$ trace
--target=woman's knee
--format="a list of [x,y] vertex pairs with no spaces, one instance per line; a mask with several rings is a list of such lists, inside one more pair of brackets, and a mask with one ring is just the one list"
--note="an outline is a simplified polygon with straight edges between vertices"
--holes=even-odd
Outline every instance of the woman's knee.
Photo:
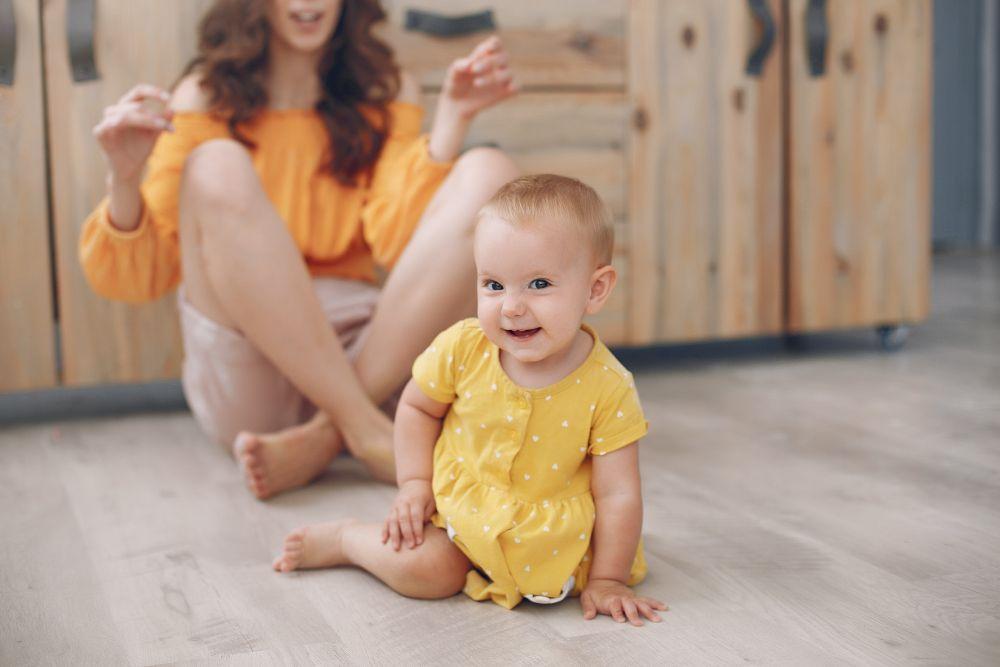
[[181,179],[181,204],[214,207],[248,207],[254,200],[258,188],[254,182],[257,177],[248,151],[244,146],[232,139],[212,139],[196,146],[187,157]]
[[474,190],[478,189],[485,193],[486,199],[490,196],[504,184],[520,175],[520,171],[512,159],[504,152],[498,148],[486,147],[476,147],[465,152],[457,159],[453,168],[457,176],[467,183]]

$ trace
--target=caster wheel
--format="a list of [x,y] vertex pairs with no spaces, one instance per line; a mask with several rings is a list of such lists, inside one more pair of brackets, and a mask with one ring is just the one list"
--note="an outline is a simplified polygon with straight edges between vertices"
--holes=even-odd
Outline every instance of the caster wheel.
[[909,336],[910,330],[908,326],[885,325],[876,328],[876,332],[879,338],[879,345],[885,351],[895,351],[901,349],[905,344]]

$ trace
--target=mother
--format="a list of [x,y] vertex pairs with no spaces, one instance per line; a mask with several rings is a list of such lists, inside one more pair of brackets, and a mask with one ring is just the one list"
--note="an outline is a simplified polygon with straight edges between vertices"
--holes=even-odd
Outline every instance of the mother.
[[[502,184],[518,174],[510,159],[495,149],[477,148],[458,155],[470,122],[477,113],[516,92],[500,40],[491,37],[449,67],[429,137],[420,133],[419,86],[395,66],[390,49],[372,34],[372,26],[386,16],[376,0],[218,0],[200,23],[199,53],[171,93],[140,84],[109,109],[94,131],[109,164],[108,196],[85,222],[79,247],[84,271],[95,291],[110,298],[134,302],[153,300],[183,282],[178,299],[185,350],[183,385],[190,406],[205,432],[232,450],[254,495],[264,498],[311,481],[345,448],[381,480],[394,481],[391,420],[377,406],[389,409],[417,354],[447,325],[472,312],[474,295],[471,232],[474,213]],[[378,266],[389,272],[382,288],[375,287]]]

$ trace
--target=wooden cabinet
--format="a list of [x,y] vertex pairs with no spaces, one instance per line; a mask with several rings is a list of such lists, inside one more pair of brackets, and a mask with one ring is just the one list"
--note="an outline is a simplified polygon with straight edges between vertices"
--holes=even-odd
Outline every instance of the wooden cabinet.
[[[518,97],[481,115],[472,128],[468,144],[498,144],[527,172],[549,171],[575,176],[594,186],[615,214],[620,287],[594,324],[609,343],[635,345],[765,335],[918,321],[927,315],[929,295],[931,40],[931,0],[861,0],[821,3],[799,0],[585,0],[567,3],[508,0],[491,8],[495,31],[503,37],[523,91]],[[177,377],[181,355],[173,296],[142,307],[111,303],[90,292],[77,261],[77,240],[82,221],[104,193],[104,164],[90,132],[103,108],[139,80],[169,86],[193,52],[198,18],[212,0],[97,2],[93,48],[99,79],[77,83],[72,76],[66,39],[67,0],[13,0],[19,32],[15,87],[0,86],[0,175],[0,391],[64,384],[134,381]],[[428,33],[455,23],[426,20],[427,14],[470,15],[489,8],[479,0],[383,0],[390,19],[380,30],[396,51],[398,61],[421,80],[427,110],[433,110],[447,63],[469,51],[488,31],[441,37]],[[824,73],[812,72],[806,55],[824,37]],[[52,292],[58,312],[61,379],[57,378]],[[810,7],[824,7],[823,20],[807,30]],[[42,99],[48,100],[47,150],[43,129]],[[763,59],[760,52],[766,34],[774,38]],[[747,71],[754,54],[760,70]],[[39,20],[46,36],[42,53]]]
[[629,344],[643,344],[773,334],[783,331],[782,155],[784,116],[782,101],[785,57],[779,40],[783,32],[780,0],[764,2],[775,24],[776,41],[772,43],[759,75],[746,74],[747,62],[762,40],[748,3],[729,0],[646,0],[634,3],[630,24],[631,73],[628,87],[631,107],[630,214],[633,254],[633,282],[629,303]]
[[49,220],[46,187],[42,60],[39,35],[39,4],[34,0],[17,0],[0,4],[0,39],[7,43],[0,53],[14,58],[0,65],[4,81],[0,82],[0,390],[24,390],[52,386],[56,380],[55,346],[49,240]]
[[805,55],[807,0],[789,2],[790,22],[788,170],[789,219],[788,236],[788,330],[795,332],[917,321],[926,317],[929,311],[931,186],[930,175],[932,56],[932,5],[926,0],[872,0],[828,3],[829,40],[823,73],[810,73]]
[[132,0],[126,4],[113,0],[100,0],[95,3],[94,60],[99,77],[93,80],[74,82],[66,40],[69,0],[53,0],[44,4],[46,43],[46,84],[48,92],[50,169],[52,195],[64,383],[69,385],[141,381],[178,376],[182,356],[174,295],[146,305],[136,306],[113,302],[96,295],[85,281],[78,258],[78,237],[85,218],[104,195],[106,168],[91,131],[106,107],[140,81],[169,88],[195,51],[196,23],[211,0],[184,0],[166,3],[155,0]]

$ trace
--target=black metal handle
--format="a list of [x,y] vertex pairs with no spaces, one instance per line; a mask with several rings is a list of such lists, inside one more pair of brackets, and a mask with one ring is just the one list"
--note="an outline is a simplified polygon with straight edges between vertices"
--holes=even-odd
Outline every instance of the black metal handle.
[[13,0],[0,0],[0,85],[13,86],[16,62],[16,22],[13,7]]
[[819,77],[825,75],[826,65],[826,50],[829,30],[826,14],[826,0],[809,0],[805,18],[806,45],[809,68],[809,72],[812,77]]
[[412,31],[416,31],[439,37],[455,37],[481,31],[496,30],[492,9],[481,12],[459,16],[449,16],[413,9],[406,9],[405,28]]
[[775,23],[766,0],[748,0],[749,7],[761,25],[762,31],[760,40],[753,52],[749,55],[746,65],[746,75],[757,77],[761,76],[764,65],[775,41],[776,31]]
[[95,0],[68,0],[67,33],[68,50],[73,81],[77,83],[99,79],[94,57],[94,42]]

